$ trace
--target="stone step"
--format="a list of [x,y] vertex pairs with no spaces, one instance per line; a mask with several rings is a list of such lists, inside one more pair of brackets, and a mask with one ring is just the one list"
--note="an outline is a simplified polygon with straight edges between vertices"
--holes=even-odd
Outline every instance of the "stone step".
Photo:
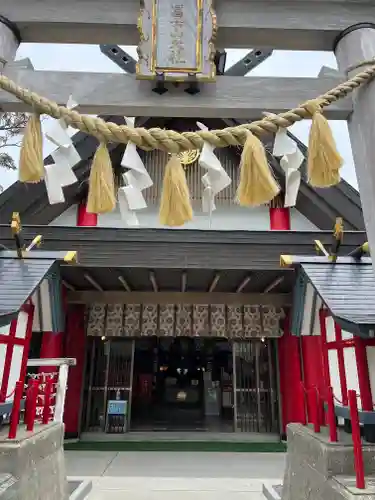
[[282,490],[282,485],[280,484],[274,484],[269,482],[267,483],[263,483],[263,487],[262,490],[264,497],[268,500],[281,500]]

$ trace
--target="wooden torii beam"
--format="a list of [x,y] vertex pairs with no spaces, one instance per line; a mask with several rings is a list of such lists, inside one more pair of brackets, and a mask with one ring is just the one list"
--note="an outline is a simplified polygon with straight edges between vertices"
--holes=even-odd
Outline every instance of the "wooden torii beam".
[[[365,21],[375,23],[375,6],[372,0],[355,1],[351,0],[291,0],[215,0],[215,8],[220,28],[218,32],[217,46],[235,48],[268,47],[274,49],[307,50],[331,50],[334,39],[342,30],[353,24]],[[55,0],[1,0],[0,13],[15,23],[20,30],[24,42],[64,43],[83,43],[94,44],[111,43],[123,45],[138,45],[139,37],[136,25],[140,7],[140,0],[105,0],[105,9],[102,0],[66,0],[59,2]]]
[[[92,114],[103,114],[135,116],[145,116],[219,118],[258,119],[266,108],[271,113],[285,112],[297,104],[325,92],[342,81],[342,77],[316,78],[285,78],[218,76],[216,82],[201,86],[200,92],[192,97],[180,88],[171,87],[165,95],[159,95],[153,92],[154,82],[136,80],[134,76],[124,74],[45,71],[15,70],[11,68],[4,73],[22,86],[65,106],[71,93],[79,104],[78,110],[83,113]],[[346,120],[352,111],[351,100],[343,99],[328,108],[325,114],[330,120]],[[8,93],[0,90],[0,108],[6,111],[28,111],[29,107]]]

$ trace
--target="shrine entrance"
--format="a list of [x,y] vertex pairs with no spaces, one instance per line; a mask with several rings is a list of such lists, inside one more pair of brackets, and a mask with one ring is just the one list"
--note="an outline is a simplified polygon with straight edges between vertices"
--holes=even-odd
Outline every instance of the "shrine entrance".
[[276,387],[274,341],[267,339],[240,341],[230,341],[224,338],[179,337],[161,337],[153,336],[147,338],[125,339],[111,339],[89,338],[85,388],[83,402],[83,431],[122,434],[130,431],[145,432],[205,432],[226,433],[235,432],[258,433],[278,433],[278,400]]

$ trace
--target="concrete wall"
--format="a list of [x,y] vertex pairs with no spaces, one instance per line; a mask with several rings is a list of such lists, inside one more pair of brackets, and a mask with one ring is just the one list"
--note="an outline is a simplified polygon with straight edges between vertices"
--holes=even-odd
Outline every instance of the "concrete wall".
[[[353,447],[350,440],[345,443],[330,443],[326,435],[322,434],[316,434],[310,429],[299,424],[290,424],[287,429],[288,447],[287,462],[283,485],[282,500],[337,500],[352,499],[361,500],[365,498],[374,500],[375,496],[363,490],[363,496],[358,489],[354,496],[352,487],[354,472],[354,462]],[[368,445],[363,448],[365,475],[375,474],[375,447]]]
[[[233,205],[228,206],[218,206],[216,211],[212,215],[211,224],[208,216],[202,213],[198,206],[195,212],[194,220],[190,223],[183,226],[182,229],[221,230],[246,230],[250,231],[261,230],[269,230],[270,226],[269,211],[268,207],[246,208]],[[158,208],[150,206],[148,209],[142,210],[137,213],[141,228],[164,228],[160,224],[158,218]],[[302,231],[319,230],[313,224],[296,209],[292,207],[291,212],[291,229],[297,231]],[[118,228],[126,227],[122,221],[118,208],[109,214],[103,214],[98,217],[98,227],[111,227]],[[53,221],[50,225],[59,226],[76,226],[77,212],[77,206],[72,206]]]
[[[13,484],[4,491],[4,496],[0,495],[0,499],[25,500],[68,500],[68,489],[66,477],[63,444],[63,424],[52,423],[48,425],[36,426],[35,432],[27,433],[24,426],[20,427],[16,439],[11,441],[7,440],[7,429],[2,430],[0,434],[0,474],[8,474],[13,477]],[[9,496],[10,492],[14,496]]]

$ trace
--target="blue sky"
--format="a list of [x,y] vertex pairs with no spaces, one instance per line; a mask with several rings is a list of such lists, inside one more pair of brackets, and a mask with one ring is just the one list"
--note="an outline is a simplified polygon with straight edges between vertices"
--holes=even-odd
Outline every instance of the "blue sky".
[[[102,54],[98,46],[88,45],[26,44],[22,44],[17,54],[17,59],[30,58],[36,70],[72,71],[95,72],[123,72],[118,67]],[[275,51],[271,57],[251,72],[250,76],[308,77],[316,77],[322,66],[328,66],[332,68],[337,68],[334,54],[329,52],[303,52]],[[345,161],[342,171],[342,176],[352,185],[357,188],[357,183],[346,122],[336,122],[331,122],[331,124],[338,148]],[[291,130],[302,140],[307,143],[310,124],[308,120],[294,125]],[[238,50],[228,49],[227,68],[246,54],[249,50]],[[17,173],[1,171],[0,183],[5,188],[17,179]],[[122,47],[135,58],[136,58],[136,47]],[[17,161],[18,155],[18,149],[12,149],[11,153]],[[50,153],[47,143],[45,154]]]

